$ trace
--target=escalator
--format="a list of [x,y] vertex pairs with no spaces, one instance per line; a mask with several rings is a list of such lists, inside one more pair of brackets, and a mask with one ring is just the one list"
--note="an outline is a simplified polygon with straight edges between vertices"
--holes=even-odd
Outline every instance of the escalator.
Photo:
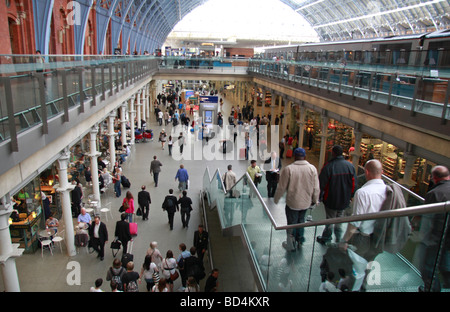
[[[208,205],[209,214],[215,216],[222,237],[240,237],[242,241],[241,247],[246,250],[256,287],[259,291],[274,292],[318,292],[324,277],[321,266],[324,256],[334,245],[322,245],[316,242],[317,236],[321,235],[326,223],[342,223],[344,228],[349,221],[367,220],[408,216],[412,226],[412,234],[401,252],[394,254],[384,252],[378,255],[373,262],[364,264],[367,272],[363,289],[368,292],[416,292],[423,283],[420,268],[423,264],[423,240],[424,214],[435,213],[446,213],[450,207],[450,203],[423,205],[423,199],[402,187],[409,208],[368,215],[351,216],[351,209],[342,218],[326,220],[323,208],[320,204],[308,211],[306,223],[293,227],[304,228],[305,243],[294,252],[286,251],[281,245],[286,239],[286,222],[284,212],[284,197],[277,206],[271,198],[267,198],[265,177],[260,185],[255,186],[247,174],[241,177],[228,193],[225,193],[220,171],[216,170],[212,176],[207,168],[203,180],[203,194]],[[359,279],[357,263],[353,263],[344,273],[354,282]],[[435,280],[439,279],[437,260],[442,253],[439,249],[427,263],[434,268]],[[220,248],[213,242],[213,257]],[[341,279],[336,272],[334,283]],[[386,183],[396,183],[386,178]],[[450,289],[442,288],[441,291],[449,291]]]

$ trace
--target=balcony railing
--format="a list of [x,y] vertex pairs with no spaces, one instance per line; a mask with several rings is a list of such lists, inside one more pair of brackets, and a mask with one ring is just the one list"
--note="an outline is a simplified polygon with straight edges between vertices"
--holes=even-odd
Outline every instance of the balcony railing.
[[394,69],[388,65],[383,67],[365,65],[344,66],[337,63],[305,62],[279,62],[260,60],[251,60],[249,64],[249,73],[259,74],[266,77],[279,79],[331,92],[348,95],[354,98],[359,98],[393,107],[397,107],[408,111],[412,114],[419,113],[441,118],[443,123],[450,118],[449,99],[450,95],[449,70],[440,70],[438,77],[434,77],[430,71],[419,70],[415,69],[408,72],[408,68]]
[[62,115],[67,116],[70,109],[78,106],[83,113],[85,104],[91,101],[92,105],[98,105],[97,101],[103,101],[133,83],[144,78],[157,71],[159,60],[151,57],[92,56],[48,55],[41,58],[42,63],[36,62],[37,55],[0,55],[0,114],[0,143],[11,139],[12,151],[17,151],[17,143],[18,135],[31,128],[42,125],[44,134],[49,120]]

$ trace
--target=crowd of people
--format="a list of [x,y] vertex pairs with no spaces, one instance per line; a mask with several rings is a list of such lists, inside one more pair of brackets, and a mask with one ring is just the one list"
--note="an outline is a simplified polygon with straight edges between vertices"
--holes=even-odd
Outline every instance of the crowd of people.
[[[387,198],[387,187],[382,178],[382,165],[379,160],[373,159],[367,161],[364,167],[365,184],[359,186],[354,166],[344,158],[343,148],[336,144],[332,149],[332,157],[319,170],[307,160],[307,152],[288,132],[281,142],[278,150],[271,152],[270,157],[262,161],[265,168],[261,169],[256,160],[250,158],[251,141],[250,136],[245,135],[246,149],[245,160],[251,159],[247,172],[256,186],[260,185],[264,170],[267,181],[267,194],[277,205],[283,196],[286,196],[285,213],[288,225],[306,223],[306,211],[323,202],[326,219],[341,218],[352,203],[353,215],[378,212],[382,210]],[[200,227],[195,233],[193,245],[188,251],[184,243],[180,243],[177,258],[172,250],[167,250],[164,258],[159,250],[156,242],[152,242],[140,270],[131,261],[125,265],[116,259],[106,280],[111,282],[111,290],[131,291],[129,284],[133,282],[139,283],[145,280],[147,291],[162,292],[174,291],[173,281],[180,276],[183,291],[199,291],[199,281],[205,277],[203,262],[203,257],[207,248],[208,234]],[[345,229],[342,224],[326,225],[321,235],[316,238],[317,242],[328,248],[336,248],[345,252],[356,246],[356,254],[367,261],[373,260],[375,256],[369,248],[375,225],[374,221],[350,222]],[[182,163],[175,177],[178,182],[178,190],[183,194],[178,198],[173,195],[173,189],[164,197],[163,209],[167,212],[169,228],[173,229],[175,212],[180,212],[183,227],[188,227],[192,202],[187,195],[189,184],[189,174]],[[327,270],[326,266],[321,267],[324,271],[319,291],[357,291],[364,290],[366,283],[366,271],[358,272],[358,280],[350,282],[346,271],[341,269],[335,273]],[[437,165],[432,171],[433,186],[426,198],[426,203],[448,201],[450,175],[447,168]],[[254,117],[252,108],[246,106],[242,109],[238,106],[232,108],[228,121],[230,125],[257,129],[261,125],[271,124],[273,116]],[[177,112],[173,98],[169,99],[169,112],[155,111],[160,126],[171,121],[175,127],[178,123],[190,127],[189,118],[186,111]],[[430,215],[430,226],[422,229],[425,240],[420,244],[425,258],[435,252],[436,238],[433,234],[434,227],[445,218],[440,215]],[[286,229],[286,239],[281,246],[289,253],[299,250],[305,242],[304,228]],[[431,283],[430,267],[424,259],[420,268],[425,285],[420,290],[441,290],[440,283]],[[226,191],[230,197],[234,197],[232,189],[236,182],[236,176],[230,164],[222,178]],[[150,169],[156,188],[162,164],[155,155]],[[217,289],[218,269],[213,269],[206,283],[205,291]],[[174,140],[162,130],[159,139],[163,150],[167,142],[171,156]],[[445,287],[450,285],[449,275],[444,258],[439,266]],[[290,165],[283,164],[285,148],[289,145],[292,152],[293,161]],[[182,131],[178,138],[181,154],[185,143]],[[94,241],[95,249],[101,258],[102,250],[101,243]],[[283,114],[275,116],[274,125],[283,123]],[[95,282],[92,291],[98,291],[102,285],[100,279]],[[112,276],[120,271],[124,275],[120,277],[121,284]],[[223,127],[223,114],[218,114],[218,125]],[[156,105],[167,105],[161,96]],[[293,282],[288,280],[281,288],[288,288]],[[257,144],[264,144],[259,134]],[[261,266],[264,267],[264,258],[259,258]]]
[[[185,243],[179,243],[177,255],[171,249],[167,250],[164,256],[161,252],[156,241],[151,242],[140,267],[136,265],[135,259],[130,259],[128,252],[132,252],[125,247],[133,239],[130,234],[125,212],[116,225],[115,235],[117,239],[121,240],[124,247],[121,258],[115,257],[111,266],[107,270],[105,278],[109,285],[112,292],[139,292],[139,285],[145,282],[145,289],[149,292],[171,292],[175,291],[194,292],[213,292],[217,291],[219,270],[215,267],[206,279],[203,290],[200,287],[200,281],[206,277],[205,268],[203,262],[203,257],[207,249],[209,239],[208,234],[200,224],[194,234],[193,244],[188,251]],[[96,279],[94,284],[89,291],[93,292],[101,292],[104,280],[101,277]],[[180,278],[181,286],[177,289],[174,288],[175,282]],[[107,233],[105,239],[107,240]]]

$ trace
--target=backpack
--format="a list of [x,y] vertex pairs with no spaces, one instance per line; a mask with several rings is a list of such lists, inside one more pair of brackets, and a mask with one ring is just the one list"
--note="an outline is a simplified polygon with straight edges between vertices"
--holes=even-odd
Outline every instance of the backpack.
[[136,280],[132,280],[134,281],[129,281],[127,285],[126,292],[138,292],[139,290],[138,285]]
[[177,263],[179,270],[184,270],[184,258],[182,255],[181,257],[178,263]]
[[170,198],[166,198],[166,209],[174,208],[175,206],[175,204],[174,204],[172,199]]
[[111,280],[115,282],[116,282],[117,286],[118,286],[117,289],[121,291],[123,291],[123,283],[121,277],[122,273],[124,269],[125,268],[121,267],[120,272],[119,271],[118,275],[115,275],[111,267],[110,269],[112,276]]
[[128,272],[124,275],[126,282],[126,292],[139,292],[138,279],[139,274],[136,272]]

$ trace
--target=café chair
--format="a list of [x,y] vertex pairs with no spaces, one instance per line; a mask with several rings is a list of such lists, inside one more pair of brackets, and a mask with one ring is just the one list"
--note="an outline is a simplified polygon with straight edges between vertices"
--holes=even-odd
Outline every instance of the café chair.
[[106,221],[108,221],[108,213],[110,216],[112,220],[113,218],[111,210],[111,202],[110,202],[105,205],[109,207],[106,207],[102,208],[101,207],[100,212],[105,214]]
[[61,252],[62,254],[62,242],[64,239],[64,231],[66,230],[60,230],[62,231],[58,231],[55,235],[52,240],[52,242],[56,244],[57,243],[59,244]]
[[47,237],[38,236],[40,237],[38,238],[41,245],[41,255],[43,259],[43,251],[45,247],[49,247],[47,248],[49,249],[51,254],[53,255],[52,248],[52,240]]

